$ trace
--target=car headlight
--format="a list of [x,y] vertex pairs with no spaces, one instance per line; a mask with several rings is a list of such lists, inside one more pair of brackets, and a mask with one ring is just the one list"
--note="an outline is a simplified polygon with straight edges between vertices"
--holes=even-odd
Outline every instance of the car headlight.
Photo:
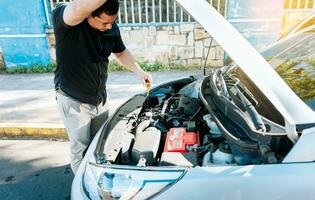
[[90,199],[122,199],[126,200],[131,199],[144,199],[152,197],[174,184],[185,174],[185,169],[159,169],[124,166],[116,166],[107,164],[105,165],[99,165],[91,163],[87,163],[84,175],[83,176],[83,190]]

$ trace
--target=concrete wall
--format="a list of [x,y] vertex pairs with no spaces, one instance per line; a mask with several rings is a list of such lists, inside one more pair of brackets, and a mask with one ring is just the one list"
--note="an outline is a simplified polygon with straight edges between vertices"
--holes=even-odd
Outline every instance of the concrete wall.
[[3,69],[5,65],[2,51],[1,46],[0,48],[0,69]]
[[44,0],[26,0],[20,1],[0,0],[0,11],[1,15],[0,20],[0,46],[2,49],[3,55],[8,68],[15,65],[22,65],[29,66],[35,64],[47,64],[50,62],[50,58],[48,49],[47,40],[45,33],[45,28],[47,24],[47,20],[45,16]]
[[[210,35],[196,23],[188,23],[186,24],[180,24],[169,26],[144,26],[120,27],[122,37],[126,46],[139,61],[158,62],[171,65],[187,65],[196,67],[203,66],[204,61],[210,44]],[[209,54],[207,65],[210,66],[223,66],[224,51],[214,40],[213,42]],[[49,45],[51,50],[51,54],[55,59],[54,51],[55,41],[52,30],[48,30]]]
[[[163,63],[172,65],[181,64],[192,66],[202,66],[204,62],[210,43],[210,35],[201,27],[195,23],[184,24],[171,26],[131,27],[122,27],[121,30],[122,37],[128,47],[139,60],[147,60],[151,62],[158,61]],[[215,41],[210,50],[208,65],[213,66],[222,66],[224,57],[222,47],[221,49]]]

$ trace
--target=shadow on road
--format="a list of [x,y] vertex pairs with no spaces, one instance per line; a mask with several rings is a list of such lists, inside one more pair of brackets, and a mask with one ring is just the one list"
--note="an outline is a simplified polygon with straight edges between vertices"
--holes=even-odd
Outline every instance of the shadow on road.
[[[62,166],[54,167],[36,171],[25,177],[20,180],[15,177],[19,174],[14,174],[4,177],[1,176],[0,185],[0,194],[1,200],[29,200],[66,200],[70,199],[71,184],[73,179],[73,174],[69,165]],[[12,163],[9,165],[24,165],[28,163]]]

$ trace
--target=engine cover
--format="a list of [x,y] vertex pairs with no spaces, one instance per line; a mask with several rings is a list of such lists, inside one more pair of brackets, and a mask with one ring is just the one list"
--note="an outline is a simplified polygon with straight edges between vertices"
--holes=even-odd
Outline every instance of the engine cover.
[[190,147],[198,146],[200,142],[199,135],[199,133],[197,132],[186,132],[186,129],[184,128],[171,128],[167,135],[164,148],[164,152],[190,152]]

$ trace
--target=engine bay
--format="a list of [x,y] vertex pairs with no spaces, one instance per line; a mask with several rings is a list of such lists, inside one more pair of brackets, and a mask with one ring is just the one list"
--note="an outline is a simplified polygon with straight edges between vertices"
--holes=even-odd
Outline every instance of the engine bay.
[[[221,83],[214,81],[215,88],[211,85],[211,81],[218,78],[213,74],[203,79],[199,80],[192,79],[183,83],[166,85],[153,90],[148,97],[143,97],[142,103],[126,115],[117,115],[117,123],[109,128],[103,151],[104,155],[103,162],[116,164],[131,165],[142,167],[147,166],[180,166],[185,167],[227,165],[239,165],[273,163],[279,163],[288,152],[291,146],[284,132],[284,128],[264,118],[257,120],[250,120],[253,110],[247,110],[241,106],[233,87],[225,86],[225,90],[219,88]],[[228,98],[224,98],[224,93],[230,94]],[[245,120],[239,119],[235,120],[236,116]],[[226,107],[230,103],[233,107]],[[223,109],[219,106],[224,104]],[[232,113],[237,112],[239,116]]]

